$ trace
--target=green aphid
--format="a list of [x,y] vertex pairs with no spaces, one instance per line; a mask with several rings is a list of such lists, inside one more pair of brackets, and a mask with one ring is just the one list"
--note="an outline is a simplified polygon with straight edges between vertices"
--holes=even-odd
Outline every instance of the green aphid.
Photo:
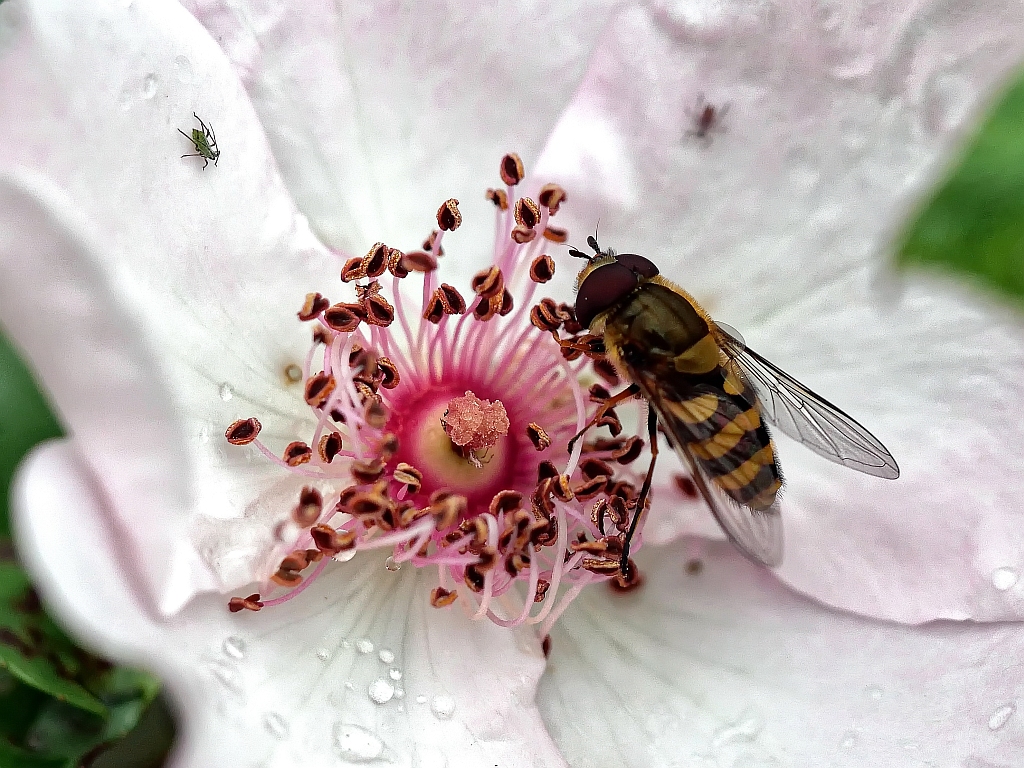
[[220,153],[212,126],[207,126],[197,114],[193,113],[194,117],[200,124],[202,129],[192,129],[191,136],[180,129],[177,130],[193,144],[196,152],[182,155],[181,158],[196,156],[204,159],[204,171],[211,159],[217,165]]

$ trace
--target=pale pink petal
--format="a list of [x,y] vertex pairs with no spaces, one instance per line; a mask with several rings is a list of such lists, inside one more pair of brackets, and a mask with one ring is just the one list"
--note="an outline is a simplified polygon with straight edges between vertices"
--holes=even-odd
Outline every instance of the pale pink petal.
[[[429,232],[437,206],[450,196],[460,199],[464,215],[464,242],[490,243],[493,213],[482,192],[488,186],[499,186],[498,161],[505,152],[516,151],[530,167],[579,82],[613,6],[613,2],[479,3],[472,0],[384,3],[363,0],[341,4],[304,0],[300,2],[189,0],[185,3],[217,39],[239,72],[267,132],[286,181],[319,236],[334,247],[362,252],[378,239],[405,250],[416,247]],[[444,268],[461,263],[464,272],[473,273],[478,267],[453,251]]]
[[[0,320],[44,381],[66,425],[80,439],[125,532],[148,557],[137,562],[164,609],[173,610],[211,581],[193,561],[198,547],[223,588],[248,582],[256,569],[252,562],[221,563],[233,541],[189,541],[201,520],[248,517],[263,536],[245,535],[254,556],[268,545],[268,517],[283,510],[259,508],[259,491],[274,477],[265,461],[251,462],[248,451],[226,452],[222,434],[231,421],[258,413],[287,415],[268,427],[267,440],[277,448],[299,433],[292,414],[302,414],[301,393],[285,386],[284,367],[303,360],[309,331],[294,319],[307,291],[335,283],[337,262],[312,237],[281,182],[255,114],[229,63],[203,28],[177,4],[142,0],[134,3],[4,4],[5,42],[0,62],[0,112],[13,117],[0,122],[0,170],[7,178],[0,221],[5,240],[0,257]],[[193,111],[213,125],[223,155],[205,170],[183,135],[197,125]]]
[[703,570],[692,576],[684,566],[698,542],[680,542],[670,547],[645,550],[637,560],[646,580],[640,589],[623,595],[606,590],[588,591],[572,605],[553,632],[548,671],[540,685],[539,704],[552,733],[571,765],[664,768],[671,766],[785,766],[789,768],[839,768],[937,766],[1007,766],[1019,764],[1024,734],[1018,661],[1024,651],[1024,625],[1017,623],[974,624],[945,621],[910,627],[840,613],[793,593],[768,573],[753,566],[724,542],[703,542]]
[[[937,3],[810,5],[685,5],[625,10],[611,24],[576,98],[555,131],[537,171],[562,181],[574,203],[564,221],[591,232],[600,218],[601,245],[648,255],[718,318],[740,329],[749,345],[862,422],[890,448],[904,472],[898,481],[876,480],[825,462],[782,436],[777,447],[790,485],[784,498],[788,555],[779,575],[804,593],[849,610],[910,622],[939,618],[1010,618],[1024,615],[1024,587],[996,588],[1024,566],[1024,529],[1016,522],[1023,480],[1017,448],[1024,438],[1013,408],[1024,394],[1024,328],[1019,317],[956,282],[893,274],[890,241],[1024,51],[1024,6],[994,1],[955,7]],[[691,527],[694,506],[663,490],[655,497],[650,540],[665,540]],[[704,102],[726,111],[706,137],[693,135]],[[670,456],[662,470],[663,488],[680,466]]]
[[547,735],[533,700],[544,662],[537,639],[483,622],[472,622],[461,609],[437,610],[428,606],[429,579],[409,567],[392,574],[378,557],[361,555],[349,563],[333,565],[300,599],[256,613],[230,614],[222,597],[200,596],[172,619],[156,617],[128,577],[132,570],[117,532],[116,521],[102,501],[98,486],[70,443],[54,441],[37,449],[21,467],[14,492],[16,528],[30,568],[45,598],[75,633],[112,658],[150,667],[162,676],[181,717],[181,734],[171,762],[174,766],[251,765],[282,767],[376,762],[421,767],[492,765],[556,768],[565,764]]

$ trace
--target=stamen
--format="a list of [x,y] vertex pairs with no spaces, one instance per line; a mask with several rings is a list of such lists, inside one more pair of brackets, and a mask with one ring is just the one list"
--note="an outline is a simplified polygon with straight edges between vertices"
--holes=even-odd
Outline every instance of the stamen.
[[239,420],[232,423],[225,432],[225,436],[228,442],[233,445],[246,445],[256,440],[261,430],[261,424],[255,417],[243,420]]

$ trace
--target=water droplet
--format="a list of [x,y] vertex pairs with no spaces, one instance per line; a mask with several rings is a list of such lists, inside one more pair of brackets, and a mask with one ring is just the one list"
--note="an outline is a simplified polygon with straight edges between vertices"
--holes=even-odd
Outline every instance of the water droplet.
[[212,672],[215,678],[228,690],[237,694],[242,694],[242,684],[238,672],[234,667],[227,664],[217,663],[212,666]]
[[713,737],[713,746],[719,747],[729,744],[752,742],[759,734],[763,726],[759,719],[748,712],[744,712],[735,722],[718,730]]
[[282,716],[275,712],[268,712],[263,719],[263,724],[267,731],[276,738],[283,739],[287,737],[288,733],[288,725]]
[[227,638],[223,641],[222,648],[225,655],[237,660],[241,659],[245,656],[246,646],[244,641],[238,637],[232,636]]
[[209,443],[210,437],[210,429],[208,425],[202,425],[199,430],[198,437],[200,444],[205,444]]
[[351,641],[347,639],[343,639],[341,642],[341,647],[346,650],[351,649],[352,645]]
[[427,700],[426,696],[421,694],[416,697],[416,703],[421,704],[425,704]]
[[356,641],[355,644],[356,649],[359,653],[366,654],[370,653],[374,650],[374,646],[373,642],[365,638],[363,638]]
[[351,560],[355,557],[356,553],[356,548],[350,548],[352,549],[342,551],[334,555],[333,558],[336,562],[347,562]]
[[384,751],[384,745],[381,739],[375,734],[361,726],[341,723],[335,726],[333,733],[334,745],[339,756],[352,763],[370,763],[381,757]]
[[231,386],[226,383],[222,383],[219,387],[218,392],[221,399],[226,402],[231,400],[234,396],[234,392]]
[[378,654],[380,661],[386,664],[390,664],[395,660],[395,656],[394,652],[386,648],[382,648]]
[[453,716],[456,706],[454,698],[448,695],[435,695],[431,700],[430,707],[433,714],[438,718],[444,720],[448,720]]
[[401,680],[403,675],[401,671],[397,668],[393,668],[389,670],[389,677],[393,680],[397,681]]
[[144,99],[151,99],[157,93],[158,77],[155,73],[149,73],[143,78],[141,90],[141,94]]
[[401,699],[405,697],[405,693],[404,689],[400,688],[395,688],[394,695],[396,699]]
[[331,655],[329,650],[325,648],[321,648],[316,651],[316,655],[319,660],[325,662],[329,660]]
[[852,731],[846,731],[841,738],[840,746],[844,749],[851,749],[857,744],[857,734]]
[[192,82],[193,78],[193,69],[190,61],[185,55],[178,55],[175,59],[175,67],[177,78],[182,84],[188,84]]
[[391,683],[383,678],[379,678],[370,684],[368,691],[371,700],[378,704],[384,704],[391,700],[395,693],[395,688]]
[[876,701],[881,699],[883,695],[883,689],[876,685],[870,685],[865,688],[865,692],[871,699]]
[[1003,727],[1015,712],[1015,705],[1011,704],[1007,704],[1000,707],[993,712],[989,718],[988,723],[988,728],[992,731],[996,731]]
[[1005,591],[1017,584],[1019,576],[1016,570],[1010,567],[1001,567],[994,570],[991,575],[991,580],[994,587],[998,590]]
[[295,363],[291,363],[285,367],[284,373],[287,380],[292,383],[297,383],[303,380],[303,372],[301,367]]
[[350,681],[345,681],[344,686],[347,690],[354,690],[354,684]]
[[396,562],[392,556],[388,556],[385,561],[385,567],[388,571],[395,572],[399,571],[402,567],[400,563]]
[[123,112],[131,109],[134,101],[133,93],[126,87],[120,94],[118,98],[118,103]]

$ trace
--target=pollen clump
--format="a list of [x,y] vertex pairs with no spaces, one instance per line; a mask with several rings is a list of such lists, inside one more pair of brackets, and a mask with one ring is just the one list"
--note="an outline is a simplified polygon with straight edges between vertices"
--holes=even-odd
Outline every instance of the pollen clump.
[[468,451],[475,452],[494,445],[509,432],[510,424],[504,405],[499,401],[480,400],[472,391],[467,391],[464,396],[454,398],[448,404],[447,413],[444,420],[444,430],[454,444]]

